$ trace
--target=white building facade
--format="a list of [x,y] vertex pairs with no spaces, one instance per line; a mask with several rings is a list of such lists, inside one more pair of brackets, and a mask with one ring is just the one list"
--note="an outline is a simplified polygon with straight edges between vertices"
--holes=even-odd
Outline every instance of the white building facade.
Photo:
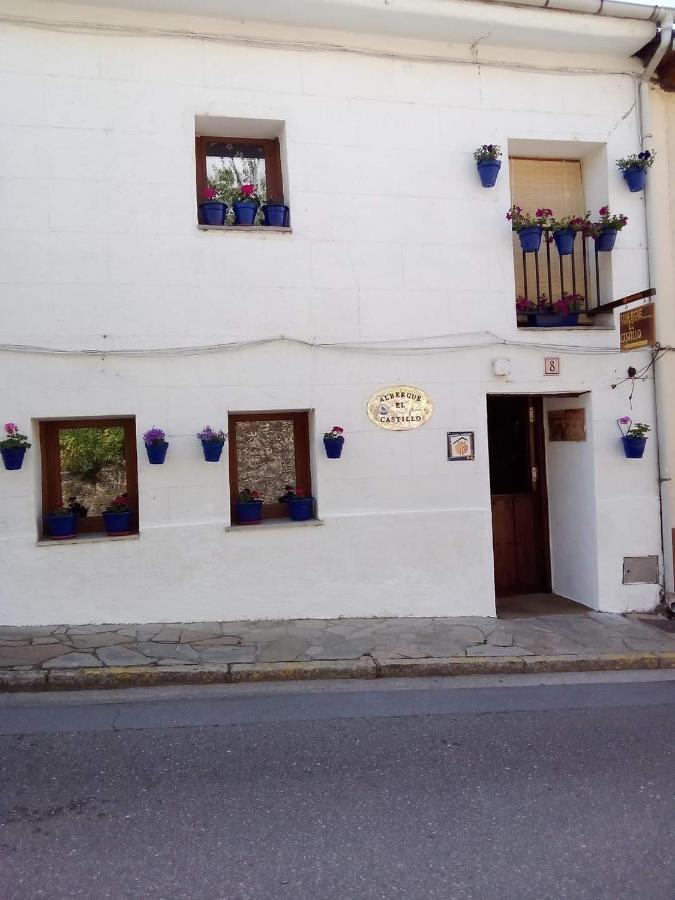
[[[641,149],[637,93],[644,64],[632,56],[656,34],[654,21],[456,1],[377,5],[337,0],[293,4],[286,21],[269,22],[269,3],[220,2],[79,4],[0,0],[0,277],[3,295],[0,358],[0,418],[18,424],[32,442],[20,471],[0,471],[0,619],[3,624],[179,621],[352,616],[495,616],[497,593],[551,591],[601,611],[654,609],[665,584],[657,440],[650,437],[643,460],[625,459],[616,422],[621,416],[656,424],[655,393],[650,349],[620,353],[616,301],[652,288],[644,191],[630,194],[614,162]],[[574,164],[585,212],[606,205],[630,218],[610,254],[588,254],[587,312],[573,328],[528,327],[514,308],[520,258],[505,214],[513,199],[510,177],[515,160]],[[65,428],[127,423],[136,436],[126,476],[134,481],[134,534],[112,539],[93,530],[63,542],[49,539],[44,518],[57,487],[47,445],[51,422]],[[283,421],[301,422],[306,484],[295,481],[315,498],[315,519],[295,524],[278,515],[256,527],[238,526],[233,504],[239,489],[256,486],[253,457],[233,462],[231,438],[218,465],[205,463],[196,433],[207,423],[230,431],[248,415]],[[288,228],[199,227],[197,218],[196,139],[278,141],[283,198],[291,211]],[[371,421],[365,407],[373,394],[412,385],[434,404],[429,420],[415,429],[391,431]],[[472,153],[481,144],[500,144],[504,157],[495,188],[482,188]],[[141,435],[154,425],[164,429],[170,446],[164,465],[149,465]],[[327,459],[321,436],[336,423],[346,430],[341,459]],[[448,435],[472,433],[474,459],[448,459]],[[559,440],[560,415],[572,411],[572,440]],[[521,496],[537,497],[532,519]],[[625,381],[629,364],[645,376]],[[557,374],[546,374],[547,359],[557,360]]]

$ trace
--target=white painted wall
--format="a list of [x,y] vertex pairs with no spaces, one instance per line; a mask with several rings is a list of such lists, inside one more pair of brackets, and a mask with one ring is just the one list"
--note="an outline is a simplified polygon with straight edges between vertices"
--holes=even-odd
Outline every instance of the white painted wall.
[[[482,142],[537,141],[548,150],[571,140],[581,147],[589,190],[632,218],[612,257],[611,286],[616,297],[647,287],[643,197],[628,193],[612,161],[637,148],[633,83],[629,58],[578,57],[580,67],[601,66],[603,73],[555,74],[486,65],[279,48],[138,34],[57,32],[3,23],[0,29],[0,276],[6,310],[3,343],[103,352],[92,357],[0,352],[1,418],[34,427],[34,446],[21,473],[0,472],[0,584],[0,621],[26,623],[355,615],[494,614],[485,394],[497,391],[593,391],[593,455],[597,490],[584,511],[597,507],[596,570],[577,579],[556,565],[556,580],[580,590],[598,583],[597,605],[607,609],[650,608],[656,601],[658,586],[621,586],[622,555],[660,552],[654,454],[648,452],[635,486],[626,489],[613,421],[625,408],[627,388],[609,394],[608,384],[624,375],[627,358],[593,351],[618,347],[616,331],[518,332],[514,313],[511,235],[503,216],[510,203],[506,164],[493,191],[480,188],[471,153]],[[139,434],[154,423],[166,428],[172,446],[165,467],[149,467],[139,443],[141,537],[132,541],[36,546],[40,503],[37,422],[42,417],[135,414]],[[323,526],[229,533],[228,467],[203,464],[194,434],[205,422],[224,426],[228,410],[313,409],[315,493]],[[194,202],[194,132],[196,115],[280,120],[293,234],[203,232],[196,228]],[[436,404],[431,423],[412,433],[381,433],[365,417],[365,402],[374,390],[400,381],[424,388]],[[342,347],[314,347],[288,342],[190,355],[115,357],[104,349],[153,349],[256,340],[278,335]],[[373,352],[363,342],[410,340],[414,347],[488,341],[487,331],[510,344],[469,350]],[[459,466],[445,460],[445,432],[454,429],[475,429],[478,460]],[[343,460],[325,460],[319,436],[336,421],[347,429]],[[562,374],[554,387],[542,376],[546,342],[561,344]],[[106,13],[109,22],[179,26],[181,19]],[[491,359],[508,355],[513,372],[506,380],[491,375]],[[610,539],[618,514],[641,525]],[[30,3],[31,13],[53,18],[60,5]],[[651,382],[644,382],[640,402],[653,413]],[[21,14],[26,5],[2,0],[2,13]],[[568,52],[544,63],[569,67],[576,61]],[[67,16],[83,20],[88,11],[72,7]],[[389,38],[389,54],[409,45]],[[432,55],[442,49],[419,41]]]

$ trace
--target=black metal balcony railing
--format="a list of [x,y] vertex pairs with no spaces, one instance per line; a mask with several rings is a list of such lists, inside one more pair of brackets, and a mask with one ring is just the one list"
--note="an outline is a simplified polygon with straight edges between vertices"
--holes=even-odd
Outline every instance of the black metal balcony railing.
[[581,232],[576,235],[573,254],[560,256],[550,230],[545,228],[539,252],[522,252],[518,236],[514,232],[514,248],[516,287],[516,297],[525,297],[540,310],[564,295],[576,294],[579,298],[577,308],[584,314],[601,305],[601,271],[602,267],[593,237],[585,237]]

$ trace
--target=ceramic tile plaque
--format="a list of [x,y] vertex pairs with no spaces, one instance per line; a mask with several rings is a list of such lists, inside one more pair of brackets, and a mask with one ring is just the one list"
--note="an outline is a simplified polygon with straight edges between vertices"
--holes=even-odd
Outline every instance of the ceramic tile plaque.
[[415,429],[426,423],[432,415],[434,405],[424,391],[409,385],[396,385],[382,389],[371,396],[367,404],[367,413],[370,420],[376,425],[384,429],[401,431]]
[[457,460],[475,460],[474,443],[474,431],[463,431],[461,432],[447,432],[447,458],[452,461]]
[[577,408],[579,409],[553,410],[548,411],[548,435],[549,441],[586,441],[585,408]]

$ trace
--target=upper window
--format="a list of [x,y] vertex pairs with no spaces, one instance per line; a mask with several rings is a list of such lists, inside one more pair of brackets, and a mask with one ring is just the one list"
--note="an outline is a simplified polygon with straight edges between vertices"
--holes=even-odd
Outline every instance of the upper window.
[[131,531],[138,531],[138,498],[135,427],[134,418],[113,418],[52,421],[40,422],[43,490],[43,516],[48,516],[61,506],[69,507],[77,515],[77,532],[105,532],[103,513],[115,499],[126,494],[128,507],[131,511]]
[[[551,209],[557,219],[571,215],[583,217],[585,210],[581,162],[576,160],[510,158],[510,170],[512,203],[532,212],[542,208]],[[560,257],[553,243],[544,239],[538,254],[523,255],[518,238],[514,233],[514,249],[516,264],[516,296],[526,296],[533,304],[538,298],[556,302],[563,293],[580,295],[586,300],[589,294],[589,284],[584,239],[580,234],[575,241],[573,253],[568,257]]]
[[[227,223],[232,221],[232,205],[238,199],[243,185],[253,185],[257,199],[261,205],[265,203],[284,204],[279,139],[272,139],[209,137],[196,137],[197,191],[198,203],[202,203],[210,194],[229,207]],[[256,224],[262,224],[262,210],[258,208]]]
[[257,491],[263,501],[262,518],[283,518],[289,515],[287,504],[279,500],[291,486],[304,492],[307,497],[311,496],[311,482],[309,450],[308,412],[260,412],[262,413],[229,414],[229,450],[232,521],[236,522],[235,505],[240,493],[246,489]]

